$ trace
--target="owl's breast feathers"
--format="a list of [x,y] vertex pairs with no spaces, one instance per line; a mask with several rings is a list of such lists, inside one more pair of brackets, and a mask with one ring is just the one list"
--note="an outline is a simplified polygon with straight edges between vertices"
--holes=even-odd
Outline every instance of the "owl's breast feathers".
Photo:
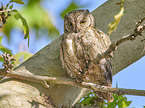
[[108,47],[110,44],[111,43],[109,38],[106,34],[101,31],[96,29],[97,28],[90,27],[85,31],[77,33],[64,33],[64,35],[62,38],[61,46],[60,49],[60,53],[61,61],[63,66],[67,71],[70,77],[83,80],[83,81],[92,82],[101,85],[111,86],[112,82],[112,79],[111,64],[109,60],[110,59],[102,59],[99,64],[95,65],[92,61],[95,57],[96,58],[99,53],[103,53]]

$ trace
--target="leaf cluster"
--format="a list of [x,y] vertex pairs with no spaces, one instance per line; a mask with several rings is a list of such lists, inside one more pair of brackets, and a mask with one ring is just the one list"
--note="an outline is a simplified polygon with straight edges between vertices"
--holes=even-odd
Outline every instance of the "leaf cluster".
[[[54,34],[55,34],[56,37],[56,34],[59,35],[59,31],[56,28],[52,22],[52,15],[44,9],[41,5],[41,0],[29,0],[25,3],[21,0],[10,0],[6,5],[1,11],[4,11],[1,13],[5,14],[7,13],[9,14],[9,18],[6,18],[6,23],[2,25],[1,31],[3,32],[4,36],[1,36],[0,39],[0,50],[2,53],[6,52],[12,55],[16,58],[16,60],[14,64],[17,66],[19,64],[23,61],[29,58],[33,54],[26,52],[20,52],[14,55],[13,55],[11,50],[10,49],[3,46],[2,43],[2,39],[5,35],[9,41],[10,39],[11,41],[11,32],[14,28],[18,28],[16,29],[23,31],[24,37],[24,39],[28,39],[28,47],[29,45],[29,40],[30,36],[29,33],[32,29],[36,31],[36,36],[38,39],[38,32],[41,30],[45,31],[46,34],[48,30],[49,31],[48,34],[49,37]],[[82,6],[78,6],[75,2],[73,2],[61,13],[61,17],[62,17],[67,13],[70,11],[80,8]],[[17,9],[14,9],[14,7],[13,3],[16,3],[22,5],[23,8],[18,11]],[[3,61],[2,57],[0,55],[0,61]],[[26,6],[23,6],[24,5]]]
[[114,108],[119,107],[120,108],[129,107],[129,105],[130,105],[132,101],[128,101],[126,97],[127,96],[121,95],[119,95],[113,94],[113,99],[115,99],[111,102],[106,101],[102,101],[94,92],[92,92],[90,93],[80,101],[78,102],[82,105],[80,106],[89,106],[87,107],[91,106],[96,107],[98,106],[104,108]]

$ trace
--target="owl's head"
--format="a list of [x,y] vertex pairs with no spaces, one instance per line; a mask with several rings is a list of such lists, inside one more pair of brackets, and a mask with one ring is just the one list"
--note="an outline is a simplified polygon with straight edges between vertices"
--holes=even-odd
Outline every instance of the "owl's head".
[[91,26],[94,27],[94,18],[92,14],[87,10],[74,10],[76,11],[72,11],[65,15],[64,20],[64,32],[73,32],[77,33],[83,30],[86,30],[84,29]]

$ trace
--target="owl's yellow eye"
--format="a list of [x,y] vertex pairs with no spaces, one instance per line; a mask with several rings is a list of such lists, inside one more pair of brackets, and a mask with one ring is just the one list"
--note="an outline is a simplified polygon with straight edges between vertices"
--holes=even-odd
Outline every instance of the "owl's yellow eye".
[[84,20],[80,21],[80,24],[85,24],[86,22],[87,21]]

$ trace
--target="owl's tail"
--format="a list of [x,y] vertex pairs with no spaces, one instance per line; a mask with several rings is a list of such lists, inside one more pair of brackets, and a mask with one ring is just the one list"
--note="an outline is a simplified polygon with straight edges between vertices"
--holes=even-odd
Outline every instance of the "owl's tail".
[[113,98],[112,93],[108,92],[104,92],[96,91],[95,92],[98,96],[99,97],[103,99],[103,100],[107,100],[108,102],[108,103],[113,101]]

